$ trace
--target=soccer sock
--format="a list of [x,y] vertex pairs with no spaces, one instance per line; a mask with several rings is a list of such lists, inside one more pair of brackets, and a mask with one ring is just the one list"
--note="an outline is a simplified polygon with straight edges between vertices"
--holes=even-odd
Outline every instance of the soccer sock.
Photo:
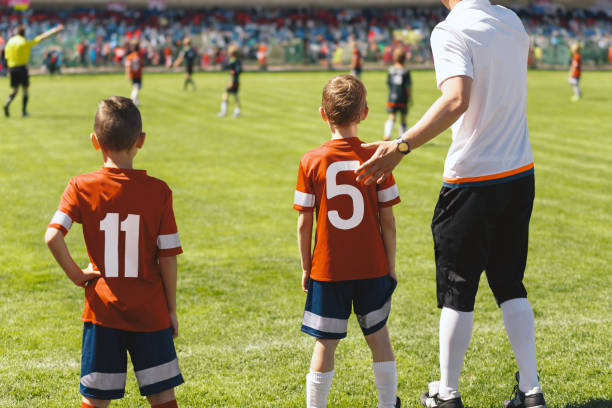
[[396,361],[387,361],[383,362],[373,362],[373,368],[375,379],[375,383],[378,393],[378,408],[393,408],[395,407],[397,392],[397,380]]
[[311,372],[306,376],[307,408],[323,408],[327,407],[328,395],[331,387],[334,370],[325,373],[319,372]]
[[385,138],[390,138],[393,132],[394,124],[394,120],[390,119],[388,119],[385,123],[384,130],[384,134]]
[[26,94],[23,95],[22,104],[22,112],[24,113],[28,112],[27,111],[28,95]]
[[172,400],[161,404],[156,405],[152,405],[152,408],[178,408],[178,405],[176,400]]
[[9,106],[11,102],[12,102],[16,95],[16,93],[12,93],[11,95],[10,93],[5,104],[5,106]]
[[240,115],[241,111],[240,107],[235,107],[234,112],[234,114],[235,116]]
[[136,106],[140,105],[139,104],[139,100],[138,95],[139,97],[139,90],[136,86],[132,88],[131,96],[130,97],[133,101]]
[[225,115],[227,112],[227,101],[223,101],[221,104],[221,108],[220,113],[221,115]]
[[527,298],[516,298],[503,302],[501,305],[504,323],[517,363],[519,370],[519,389],[528,395],[541,392],[537,372],[535,340],[535,328],[533,311]]
[[471,339],[473,324],[473,312],[461,312],[445,307],[441,311],[439,335],[440,347],[440,365],[441,377],[439,391],[439,395],[441,399],[446,399],[459,397],[458,386],[459,378],[465,355]]
[[96,408],[95,406],[90,404],[83,401],[81,401],[81,408]]
[[575,96],[579,98],[581,97],[581,93],[580,89],[578,85],[572,85]]
[[401,136],[406,132],[407,128],[407,124],[406,122],[402,122],[400,127],[399,130],[399,136]]

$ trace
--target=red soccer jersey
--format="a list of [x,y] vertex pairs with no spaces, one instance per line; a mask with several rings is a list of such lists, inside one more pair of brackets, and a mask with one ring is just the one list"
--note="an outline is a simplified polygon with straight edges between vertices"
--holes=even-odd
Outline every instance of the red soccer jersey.
[[379,227],[379,207],[391,206],[400,202],[399,192],[392,175],[379,185],[374,184],[367,186],[357,182],[354,170],[371,157],[374,151],[361,148],[362,141],[357,138],[332,139],[306,154],[301,158],[293,207],[299,211],[312,211],[316,209],[317,222],[311,272],[311,278],[320,281],[339,281],[374,278],[386,275],[389,271],[388,263]]
[[148,176],[144,170],[130,170],[104,167],[97,171],[72,178],[64,192],[58,209],[48,227],[60,229],[66,235],[73,222],[82,223],[85,243],[93,269],[101,271],[102,276],[88,285],[85,290],[85,303],[82,320],[108,327],[132,331],[156,331],[170,327],[169,317],[158,258],[182,253],[172,206],[172,193],[168,186],[161,180]]
[[142,77],[142,67],[143,69],[142,58],[138,52],[134,51],[127,56],[125,62],[126,66],[128,66],[129,70],[129,74],[131,79],[138,79]]
[[581,57],[579,53],[574,53],[572,57],[571,66],[571,77],[574,78],[580,78],[581,74]]

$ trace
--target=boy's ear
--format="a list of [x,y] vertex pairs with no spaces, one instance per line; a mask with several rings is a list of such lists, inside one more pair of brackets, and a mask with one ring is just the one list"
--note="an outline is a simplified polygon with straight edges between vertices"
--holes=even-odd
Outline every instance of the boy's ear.
[[319,110],[319,111],[323,121],[326,122],[328,121],[328,117],[324,109],[320,105]]
[[137,148],[142,148],[143,145],[145,141],[146,135],[146,133],[142,132],[141,133],[137,140],[136,145]]
[[90,139],[93,146],[95,150],[100,150],[100,148],[101,148],[98,140],[96,134],[92,132],[90,135]]
[[366,119],[369,113],[369,107],[366,106],[365,108],[361,119],[362,121]]

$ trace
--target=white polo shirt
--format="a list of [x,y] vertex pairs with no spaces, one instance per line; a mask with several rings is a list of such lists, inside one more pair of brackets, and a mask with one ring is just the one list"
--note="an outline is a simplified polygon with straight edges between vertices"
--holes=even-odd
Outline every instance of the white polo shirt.
[[444,21],[438,24],[432,32],[431,39],[438,89],[446,79],[457,76],[467,76],[473,79],[469,108],[452,126],[452,143],[445,162],[444,186],[459,187],[491,184],[505,182],[533,173],[533,163],[526,117],[528,37],[520,19],[513,11],[501,6],[492,6],[488,0],[462,0],[452,10]]

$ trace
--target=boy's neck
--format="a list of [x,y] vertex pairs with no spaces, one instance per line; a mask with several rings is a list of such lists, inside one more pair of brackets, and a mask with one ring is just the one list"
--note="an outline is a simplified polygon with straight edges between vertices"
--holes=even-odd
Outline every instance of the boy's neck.
[[104,163],[104,167],[126,169],[133,169],[133,156],[127,151],[122,151],[118,152],[103,152]]
[[355,123],[344,127],[331,126],[332,136],[332,140],[349,138],[353,137],[357,137],[358,131],[358,124]]
[[398,63],[394,63],[394,66],[398,68],[402,68],[405,66],[402,64]]

